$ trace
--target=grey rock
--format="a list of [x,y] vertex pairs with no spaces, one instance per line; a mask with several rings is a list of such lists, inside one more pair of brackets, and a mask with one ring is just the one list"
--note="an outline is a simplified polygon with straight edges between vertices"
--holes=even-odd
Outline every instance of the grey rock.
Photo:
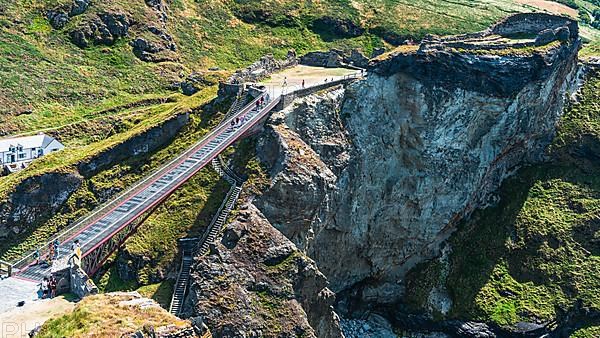
[[439,255],[441,246],[457,223],[478,207],[487,205],[490,194],[520,165],[542,161],[545,148],[553,137],[556,123],[576,77],[578,40],[574,40],[545,55],[531,56],[492,57],[434,52],[392,55],[371,65],[369,78],[344,88],[338,88],[299,99],[279,114],[273,114],[267,124],[267,130],[257,148],[260,159],[270,168],[271,184],[254,202],[271,223],[314,260],[329,279],[332,291],[337,292],[370,281],[359,293],[373,303],[397,302],[403,291],[402,282],[407,272],[419,262]]
[[57,212],[74,192],[81,186],[82,182],[81,176],[70,173],[48,173],[37,176],[33,176],[20,183],[6,201],[0,203],[0,238],[7,237],[31,229],[36,226],[38,221],[45,219],[46,215],[51,215]]
[[62,29],[69,22],[70,18],[79,15],[83,14],[88,8],[90,4],[90,0],[75,0],[69,5],[61,6],[48,11],[46,16],[49,21],[50,25],[55,29]]
[[130,22],[126,15],[121,13],[115,13],[105,12],[99,14],[98,17],[83,23],[76,29],[71,32],[70,35],[72,42],[81,48],[86,48],[91,44],[111,46],[119,39],[127,35],[130,26]]
[[384,47],[380,47],[378,48],[374,48],[373,52],[372,53],[371,58],[374,58],[384,54],[385,53],[385,49]]
[[65,27],[69,20],[69,18],[68,14],[63,12],[52,10],[47,12],[47,19],[48,19],[51,26],[55,29],[61,29]]
[[551,29],[548,29],[541,31],[536,38],[534,43],[538,46],[542,46],[548,44],[556,39],[554,31]]

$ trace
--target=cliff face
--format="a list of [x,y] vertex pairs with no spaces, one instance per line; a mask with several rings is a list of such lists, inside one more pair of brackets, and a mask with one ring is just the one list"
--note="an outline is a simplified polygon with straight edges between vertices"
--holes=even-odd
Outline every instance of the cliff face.
[[[254,202],[272,224],[315,260],[319,268],[329,279],[333,292],[352,289],[364,300],[382,303],[395,302],[403,292],[403,279],[407,271],[419,262],[439,254],[439,246],[450,234],[459,220],[490,202],[490,195],[517,166],[542,160],[545,148],[553,137],[557,120],[563,110],[565,94],[570,90],[577,72],[577,53],[580,43],[569,19],[533,15],[525,17],[529,23],[508,31],[504,24],[502,32],[489,31],[461,37],[427,39],[418,49],[405,48],[371,63],[369,78],[346,87],[313,95],[297,101],[283,112],[273,115],[258,150],[263,161],[271,166],[272,185]],[[547,26],[554,37],[544,44],[537,42],[541,34],[548,34]],[[512,39],[509,34],[533,34],[534,38]]]
[[192,282],[185,306],[185,311],[189,314],[198,315],[204,318],[214,337],[289,337],[293,336],[312,337],[342,337],[338,318],[332,310],[334,295],[327,287],[327,280],[317,268],[314,262],[299,252],[293,244],[272,226],[254,206],[250,205],[242,208],[235,221],[228,225],[224,232],[223,239],[212,248],[210,255],[197,257],[192,276]]

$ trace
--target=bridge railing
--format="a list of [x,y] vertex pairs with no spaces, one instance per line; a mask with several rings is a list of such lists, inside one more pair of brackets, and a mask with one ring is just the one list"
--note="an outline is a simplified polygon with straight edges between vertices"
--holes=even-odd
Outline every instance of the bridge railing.
[[245,114],[254,108],[256,103],[264,94],[257,97],[236,114],[233,115],[214,129],[200,140],[185,151],[167,163],[161,166],[137,182],[132,186],[126,189],[109,201],[97,207],[90,213],[76,221],[66,229],[51,237],[48,241],[41,245],[28,251],[21,259],[11,263],[16,273],[30,265],[38,259],[42,259],[49,256],[51,246],[57,239],[61,245],[73,239],[80,233],[90,225],[96,222],[106,213],[116,208],[123,203],[129,198],[183,162],[202,147],[228,128],[230,123],[238,116]]
[[[256,102],[267,94],[263,93],[255,98],[242,109],[238,112],[233,114],[200,140],[185,151],[167,163],[161,166],[137,182],[132,186],[119,193],[116,197],[92,210],[92,212],[77,220],[70,226],[66,229],[53,236],[46,242],[29,250],[19,259],[11,263],[6,263],[10,266],[11,274],[15,273],[30,265],[38,259],[42,260],[50,254],[53,243],[57,240],[61,245],[70,241],[90,225],[96,222],[106,213],[116,208],[123,203],[129,198],[183,162],[202,147],[228,128],[235,118],[246,114],[255,108]],[[331,82],[340,82],[365,76],[367,72],[359,71],[355,73],[346,75],[342,78]],[[271,110],[274,105],[279,103],[280,98],[272,97],[267,105]]]

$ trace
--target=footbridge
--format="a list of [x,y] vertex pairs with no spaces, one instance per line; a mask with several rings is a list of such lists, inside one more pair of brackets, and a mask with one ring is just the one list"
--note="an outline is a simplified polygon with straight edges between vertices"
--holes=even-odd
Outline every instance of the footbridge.
[[274,110],[279,109],[297,95],[305,95],[312,89],[317,90],[357,79],[365,75],[361,71],[342,76],[332,77],[326,82],[320,81],[290,90],[286,87],[287,83],[279,87],[270,89],[265,86],[251,87],[247,93],[253,92],[253,98],[247,100],[245,105],[236,100],[226,119],[201,140],[180,155],[93,212],[50,240],[34,252],[29,253],[17,261],[9,263],[2,262],[2,269],[13,277],[38,282],[51,273],[51,265],[44,262],[51,254],[55,240],[59,242],[56,259],[65,261],[73,254],[73,246],[76,240],[80,243],[82,254],[81,267],[91,277],[106,261],[137,229],[161,203],[196,173],[208,165],[224,150],[256,128]]

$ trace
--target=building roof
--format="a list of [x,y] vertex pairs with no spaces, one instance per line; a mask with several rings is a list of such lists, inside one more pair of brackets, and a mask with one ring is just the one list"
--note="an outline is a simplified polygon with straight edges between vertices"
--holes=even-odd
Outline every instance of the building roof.
[[8,152],[10,146],[15,146],[19,145],[23,146],[23,149],[38,148],[44,148],[56,139],[45,134],[39,134],[32,136],[27,136],[14,138],[0,139],[0,152]]

